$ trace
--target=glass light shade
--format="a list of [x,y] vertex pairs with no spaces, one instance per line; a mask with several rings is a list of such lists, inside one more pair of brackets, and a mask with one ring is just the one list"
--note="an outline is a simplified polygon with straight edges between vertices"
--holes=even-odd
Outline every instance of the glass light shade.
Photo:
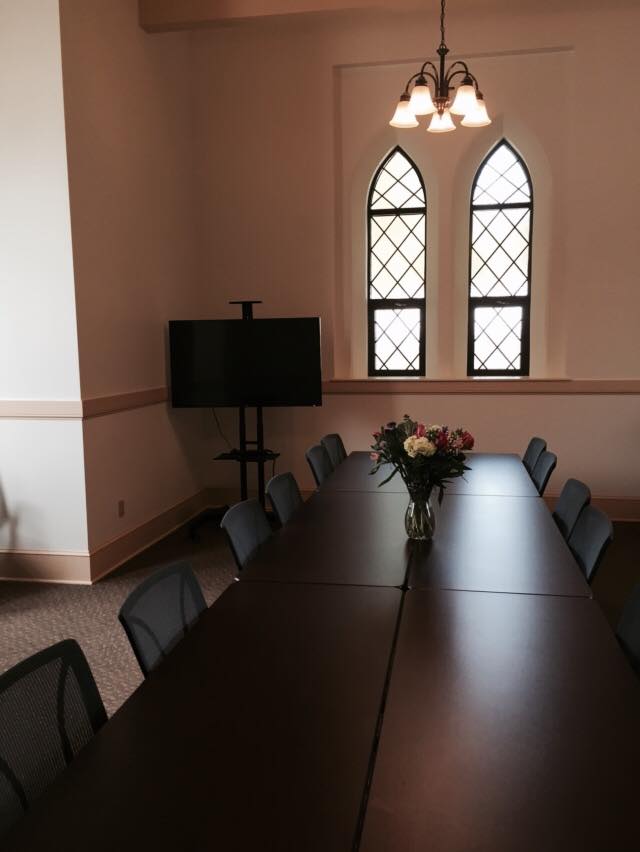
[[416,115],[427,115],[435,112],[436,108],[433,102],[430,90],[427,85],[416,85],[413,89],[410,100],[410,107],[412,112]]
[[452,131],[456,129],[455,125],[451,117],[449,109],[445,109],[441,116],[438,112],[433,114],[429,127],[427,128],[428,132],[437,133],[443,133]]
[[466,127],[483,127],[491,124],[491,120],[487,112],[486,105],[481,95],[479,95],[477,101],[477,105],[475,109],[464,117],[461,124]]
[[389,123],[391,126],[399,128],[412,128],[420,126],[411,108],[408,95],[402,95],[399,101],[395,112]]
[[455,115],[466,115],[477,108],[477,100],[474,85],[463,84],[457,88],[455,97],[452,105],[450,108],[450,112]]

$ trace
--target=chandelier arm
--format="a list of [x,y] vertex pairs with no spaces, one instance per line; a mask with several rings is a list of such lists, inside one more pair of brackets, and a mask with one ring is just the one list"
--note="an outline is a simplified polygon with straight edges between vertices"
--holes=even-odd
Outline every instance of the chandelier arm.
[[448,84],[456,77],[462,75],[476,82],[475,77],[466,69],[459,69],[452,72],[450,68],[447,73],[446,80]]
[[412,82],[419,79],[421,77],[426,77],[430,79],[433,83],[437,93],[438,87],[438,80],[436,76],[428,70],[426,70],[424,65],[420,72],[418,72],[408,79],[404,90],[404,94],[409,94],[409,88]]
[[472,76],[469,71],[467,64],[461,60],[457,60],[451,64],[447,72],[447,80],[452,72],[458,66],[462,67],[455,72],[460,73],[466,72],[470,76]]
[[425,71],[423,75],[421,76],[427,77],[432,81],[437,92],[438,86],[438,81],[437,76],[429,71]]
[[430,60],[426,60],[423,64],[420,73],[424,75],[426,72],[426,68],[430,68],[433,74],[437,77],[438,72],[434,64]]

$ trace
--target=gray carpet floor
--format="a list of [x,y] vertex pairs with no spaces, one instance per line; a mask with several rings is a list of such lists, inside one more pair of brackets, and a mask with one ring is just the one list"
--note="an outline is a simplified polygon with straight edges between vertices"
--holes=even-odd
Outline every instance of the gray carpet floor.
[[[212,523],[201,526],[197,540],[191,539],[185,527],[150,548],[95,585],[89,587],[50,584],[0,583],[0,672],[33,653],[59,640],[71,637],[77,640],[87,656],[108,713],[112,715],[142,681],[141,673],[117,617],[118,610],[130,591],[155,569],[183,558],[191,562],[209,605],[234,581],[235,565],[222,533]],[[615,539],[606,556],[593,587],[595,597],[611,624],[616,624],[623,605],[635,584],[640,582],[640,523],[615,524]]]
[[120,607],[132,589],[157,568],[184,559],[190,561],[201,585],[207,604],[211,604],[233,580],[236,572],[234,562],[225,539],[212,523],[201,526],[196,540],[192,540],[186,528],[181,529],[132,559],[122,567],[93,586],[8,582],[0,583],[0,672],[53,642],[68,638],[76,639],[84,651],[93,672],[107,712],[111,716],[142,681],[142,676],[125,634],[117,618]]

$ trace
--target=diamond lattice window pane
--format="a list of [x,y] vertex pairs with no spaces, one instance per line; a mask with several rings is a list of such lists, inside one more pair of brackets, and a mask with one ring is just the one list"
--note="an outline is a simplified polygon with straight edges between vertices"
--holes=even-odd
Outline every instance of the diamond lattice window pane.
[[521,367],[522,347],[522,330],[523,308],[519,306],[511,307],[478,307],[474,309],[473,316],[474,338],[474,371],[519,371]]
[[421,312],[419,309],[407,308],[409,309],[374,309],[374,321],[375,371],[420,371]]
[[371,190],[370,210],[381,210],[424,207],[426,202],[422,182],[414,167],[408,159],[400,150],[396,149],[385,162],[379,171]]
[[490,296],[494,297],[515,296],[526,296],[528,292],[529,240],[531,211],[528,207],[524,209],[491,210],[473,211],[472,220],[471,276],[471,296]]
[[477,175],[474,187],[473,200],[473,205],[488,204],[531,203],[531,187],[528,177],[521,161],[517,155],[509,145],[503,142],[491,154]]
[[371,228],[369,297],[378,299],[399,298],[423,298],[425,289],[425,214],[405,214],[378,216],[371,213]]

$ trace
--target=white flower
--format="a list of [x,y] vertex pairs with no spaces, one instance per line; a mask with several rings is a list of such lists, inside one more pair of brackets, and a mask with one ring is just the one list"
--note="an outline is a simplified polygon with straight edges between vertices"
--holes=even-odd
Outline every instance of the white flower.
[[435,454],[436,450],[435,444],[425,437],[417,437],[413,435],[406,439],[403,446],[409,457],[414,458],[419,455],[429,457]]

